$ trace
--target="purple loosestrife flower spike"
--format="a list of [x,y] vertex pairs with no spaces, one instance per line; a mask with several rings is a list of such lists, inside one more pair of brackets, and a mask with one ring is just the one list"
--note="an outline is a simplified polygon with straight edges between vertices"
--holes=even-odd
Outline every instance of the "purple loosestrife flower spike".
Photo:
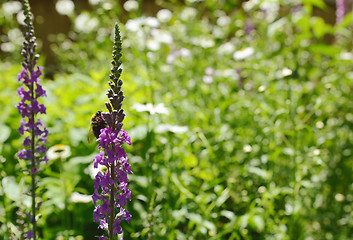
[[131,216],[125,208],[128,199],[131,201],[131,193],[128,187],[128,174],[132,173],[130,164],[128,162],[127,155],[122,147],[124,143],[131,145],[131,140],[127,133],[122,129],[123,125],[122,122],[125,116],[122,106],[122,102],[125,97],[121,88],[123,82],[120,78],[122,72],[120,59],[122,55],[121,39],[118,25],[116,23],[115,28],[115,37],[113,53],[113,58],[109,84],[110,88],[107,92],[109,102],[105,102],[108,112],[103,112],[102,115],[107,124],[106,128],[101,129],[100,134],[98,139],[100,152],[94,159],[94,167],[97,168],[98,164],[103,165],[107,168],[107,172],[98,172],[94,181],[94,192],[92,198],[96,206],[93,213],[94,221],[99,223],[99,228],[103,229],[107,232],[108,238],[104,236],[99,236],[98,239],[106,239],[113,240],[116,235],[122,233],[121,221],[130,221]]
[[20,150],[17,155],[20,159],[28,160],[28,167],[32,182],[31,194],[32,200],[32,210],[30,214],[30,222],[32,225],[32,229],[27,234],[27,238],[36,240],[36,212],[38,208],[36,201],[36,182],[35,178],[38,171],[39,163],[43,161],[47,163],[46,150],[45,144],[48,132],[43,123],[37,116],[39,113],[44,114],[46,113],[46,107],[38,102],[39,97],[46,96],[46,92],[39,83],[39,78],[42,74],[42,68],[36,66],[39,55],[35,53],[37,44],[35,43],[36,39],[34,35],[34,30],[32,22],[32,16],[28,0],[23,0],[23,6],[25,18],[24,37],[25,39],[21,53],[25,61],[22,63],[23,69],[18,76],[18,81],[22,83],[17,92],[21,100],[16,107],[21,115],[22,117],[20,124],[19,133],[22,135],[27,135],[23,143],[24,149]]
[[343,19],[345,15],[346,8],[346,4],[345,0],[336,0],[336,24],[340,23]]

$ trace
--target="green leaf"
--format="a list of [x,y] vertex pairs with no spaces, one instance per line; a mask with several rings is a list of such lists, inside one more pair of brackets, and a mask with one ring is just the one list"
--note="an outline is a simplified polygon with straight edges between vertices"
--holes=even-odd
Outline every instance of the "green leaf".
[[309,51],[313,53],[322,55],[332,57],[334,57],[341,52],[341,49],[338,47],[329,45],[321,44],[313,44],[308,47]]
[[268,30],[268,35],[269,37],[273,37],[274,35],[277,31],[281,31],[281,30],[288,21],[286,18],[282,18],[273,23],[269,25]]
[[315,37],[320,38],[322,38],[324,35],[332,32],[332,28],[330,25],[326,24],[324,20],[322,18],[318,17],[312,17],[311,20],[312,29],[315,36]]
[[269,179],[270,175],[269,172],[263,169],[262,169],[255,167],[252,166],[248,167],[249,174],[250,173],[251,173],[259,176],[263,178],[264,179]]
[[8,176],[3,178],[1,183],[2,183],[3,190],[5,194],[6,197],[16,202],[21,202],[21,204],[23,204],[27,206],[30,206],[31,200],[30,196],[24,194],[20,184],[17,183],[15,177],[13,176]]
[[308,5],[309,4],[313,6],[317,7],[321,9],[326,9],[327,7],[324,1],[322,0],[307,0],[303,1],[303,2]]
[[18,201],[20,199],[21,193],[19,184],[17,184],[14,176],[7,176],[9,177],[4,177],[2,180],[2,184],[5,195],[10,199],[14,201]]
[[258,232],[262,232],[264,230],[265,224],[263,218],[259,215],[254,215],[249,218],[249,224],[252,228]]
[[69,135],[71,142],[73,146],[78,146],[79,143],[87,141],[87,137],[88,131],[86,128],[71,128],[69,131]]
[[187,168],[192,168],[196,166],[198,162],[198,160],[195,155],[191,153],[187,153],[185,157],[182,160],[184,164]]

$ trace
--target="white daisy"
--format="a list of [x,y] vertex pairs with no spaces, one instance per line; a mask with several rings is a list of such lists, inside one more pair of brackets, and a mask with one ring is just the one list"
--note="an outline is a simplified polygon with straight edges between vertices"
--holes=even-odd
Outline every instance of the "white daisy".
[[242,60],[247,58],[253,55],[254,53],[254,49],[251,47],[247,47],[249,48],[244,48],[235,52],[234,51],[233,58],[236,60]]

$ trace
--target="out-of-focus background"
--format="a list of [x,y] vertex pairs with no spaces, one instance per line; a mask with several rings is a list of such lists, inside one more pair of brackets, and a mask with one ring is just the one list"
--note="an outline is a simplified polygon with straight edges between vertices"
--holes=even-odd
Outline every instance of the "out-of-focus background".
[[[134,174],[130,177],[131,201],[128,208],[133,217],[130,224],[123,223],[124,239],[235,239],[240,240],[267,239],[342,240],[353,239],[353,134],[353,20],[351,0],[253,0],[249,1],[195,0],[142,1],[84,0],[30,0],[40,56],[39,65],[45,67],[42,83],[48,95],[42,101],[47,107],[47,114],[41,117],[49,130],[47,147],[49,162],[40,173],[39,191],[43,200],[39,228],[41,239],[92,239],[101,233],[92,217],[93,205],[90,196],[93,192],[93,157],[97,154],[96,143],[88,144],[87,139],[91,115],[99,110],[105,110],[107,83],[110,67],[114,23],[118,21],[123,37],[123,89],[126,97],[123,106],[126,112],[124,128],[132,137],[133,145],[126,148]],[[19,236],[22,222],[30,203],[27,194],[29,181],[20,171],[26,165],[15,156],[23,141],[18,132],[20,117],[15,106],[19,100],[15,90],[19,87],[16,76],[20,71],[23,19],[20,1],[1,1],[0,6],[0,223],[0,235],[2,239]]]

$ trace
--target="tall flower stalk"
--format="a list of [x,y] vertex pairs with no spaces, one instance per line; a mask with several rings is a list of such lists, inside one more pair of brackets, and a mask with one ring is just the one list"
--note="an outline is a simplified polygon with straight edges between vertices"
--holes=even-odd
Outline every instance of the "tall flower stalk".
[[46,92],[39,83],[40,79],[39,78],[42,74],[42,68],[37,66],[37,62],[39,55],[35,53],[37,44],[35,43],[36,39],[34,35],[34,30],[32,22],[32,16],[28,0],[23,0],[23,6],[25,18],[24,35],[25,40],[23,44],[23,48],[21,54],[25,61],[22,63],[23,69],[18,76],[18,81],[22,83],[22,86],[18,88],[18,94],[21,99],[17,106],[16,106],[22,117],[20,124],[19,133],[22,135],[26,135],[23,145],[24,149],[18,151],[18,157],[23,160],[28,160],[28,172],[31,177],[31,192],[32,204],[30,216],[30,221],[32,225],[32,229],[27,234],[27,238],[37,239],[37,235],[36,212],[39,207],[39,203],[36,202],[36,175],[38,172],[39,163],[43,161],[47,162],[45,142],[46,143],[48,132],[43,123],[37,116],[39,114],[46,114],[46,107],[38,102],[38,98],[46,96]]
[[105,172],[98,172],[94,181],[94,193],[92,197],[96,206],[93,213],[94,221],[99,223],[99,227],[105,230],[109,237],[99,235],[99,239],[106,239],[113,240],[115,235],[123,233],[120,224],[122,220],[130,221],[131,216],[125,208],[128,198],[131,202],[131,193],[128,187],[128,174],[132,173],[130,164],[128,162],[127,156],[122,146],[125,143],[131,145],[131,140],[127,133],[122,129],[123,125],[122,122],[125,116],[122,106],[122,102],[125,97],[121,88],[123,82],[120,78],[122,72],[120,59],[122,55],[121,39],[118,25],[116,23],[115,28],[115,36],[112,65],[109,84],[110,88],[107,92],[109,102],[105,102],[108,112],[103,112],[102,116],[107,125],[106,127],[100,130],[100,134],[98,139],[99,143],[98,149],[102,149],[94,159],[94,167],[98,169],[98,164],[104,165],[107,169]]
[[345,0],[336,0],[336,24],[338,24],[344,19],[346,8],[346,4]]

